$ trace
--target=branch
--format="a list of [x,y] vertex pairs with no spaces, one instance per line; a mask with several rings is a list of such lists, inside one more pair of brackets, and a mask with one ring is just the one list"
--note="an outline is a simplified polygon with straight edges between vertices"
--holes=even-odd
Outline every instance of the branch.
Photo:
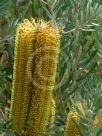
[[75,31],[76,31],[76,27],[68,31],[66,31],[66,32],[62,30],[61,34],[66,35]]
[[[95,22],[94,24],[93,22],[90,23],[90,22],[88,23],[88,22],[85,22],[85,23],[81,24],[80,25],[75,27],[76,27],[68,31],[66,31],[66,32],[63,30],[61,32],[62,35],[66,35],[70,33],[71,33],[77,30],[83,29],[84,27],[87,26],[87,25],[91,27],[91,26],[96,26],[96,25],[99,26],[102,23],[102,20],[99,21],[98,23]],[[92,23],[93,23],[93,24]],[[90,24],[90,25],[89,25]]]
[[42,2],[47,5],[49,4],[43,0],[39,0]]

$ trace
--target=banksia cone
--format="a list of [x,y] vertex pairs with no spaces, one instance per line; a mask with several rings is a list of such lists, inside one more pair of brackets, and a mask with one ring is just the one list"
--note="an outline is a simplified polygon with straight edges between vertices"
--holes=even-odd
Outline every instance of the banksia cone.
[[38,136],[45,132],[48,121],[49,115],[49,111],[51,104],[52,95],[55,82],[57,63],[59,51],[60,37],[59,31],[48,23],[45,22],[41,20],[36,21],[34,20],[33,19],[31,23],[29,20],[26,20],[18,27],[16,35],[14,63],[13,81],[12,92],[11,104],[10,117],[12,120],[12,129],[17,133],[21,134],[22,132],[26,132],[26,136]]
[[[77,111],[76,111],[74,107],[73,107],[69,114],[68,115],[66,123],[66,128],[65,129],[64,136],[82,136],[80,134],[80,130],[76,125],[74,121],[78,122],[79,124],[80,122],[80,116]],[[79,101],[77,104],[78,111],[79,110],[83,116],[85,116],[85,112],[81,103]],[[96,117],[93,123],[96,128],[99,124],[99,119],[100,118]]]
[[[76,108],[72,108],[72,109],[68,115],[66,123],[65,133],[64,136],[80,136],[80,130],[79,129],[74,122],[74,120],[79,123],[80,121],[80,117],[75,109]],[[77,103],[78,111],[79,109],[81,113],[84,114],[84,111],[82,106],[80,102]]]

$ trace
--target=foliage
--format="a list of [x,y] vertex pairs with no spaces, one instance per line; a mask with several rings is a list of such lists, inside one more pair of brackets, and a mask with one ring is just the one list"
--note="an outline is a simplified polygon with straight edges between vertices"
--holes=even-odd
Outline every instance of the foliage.
[[55,97],[57,106],[56,111],[56,116],[54,128],[50,130],[51,136],[62,136],[64,131],[67,114],[70,110],[70,109],[77,101],[81,101],[83,103],[86,115],[86,118],[82,117],[81,124],[75,124],[82,128],[82,136],[101,136],[102,132],[101,124],[97,129],[92,125],[92,121],[95,116],[101,114],[102,102],[102,86],[101,82],[102,74],[101,70],[102,64],[102,39],[101,41],[102,33],[102,0],[8,0],[1,0],[0,3],[0,133],[7,133],[3,135],[11,136],[13,135],[10,129],[10,123],[8,119],[8,115],[10,103],[11,91],[12,82],[13,64],[13,56],[15,32],[17,25],[25,18],[40,18],[51,21],[55,25],[59,28],[61,35],[61,48],[57,73],[56,82],[56,86],[54,92]]

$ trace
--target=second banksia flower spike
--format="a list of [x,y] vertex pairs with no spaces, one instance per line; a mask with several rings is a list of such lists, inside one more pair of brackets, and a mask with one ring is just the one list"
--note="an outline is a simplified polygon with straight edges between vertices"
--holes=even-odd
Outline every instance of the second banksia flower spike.
[[[80,131],[81,133],[81,128],[80,128],[76,125],[74,121],[77,121],[75,122],[80,123],[81,118],[79,114],[78,115],[78,111],[74,108],[76,107],[73,107],[72,108],[67,117],[67,119],[65,129],[64,136],[81,136]],[[86,116],[85,113],[84,109],[81,103],[82,102],[77,102],[76,106],[77,106],[77,108],[81,114],[83,118],[84,117]],[[93,122],[93,125],[96,127],[100,126],[99,125],[99,118],[97,115]]]
[[[74,121],[74,120],[79,123],[80,121],[80,115],[78,115],[78,113],[74,107],[73,107],[69,113],[67,118],[65,131],[64,136],[80,136],[80,130],[79,129],[76,125]],[[84,111],[81,103],[79,102],[78,101],[77,106],[79,111],[84,115]]]

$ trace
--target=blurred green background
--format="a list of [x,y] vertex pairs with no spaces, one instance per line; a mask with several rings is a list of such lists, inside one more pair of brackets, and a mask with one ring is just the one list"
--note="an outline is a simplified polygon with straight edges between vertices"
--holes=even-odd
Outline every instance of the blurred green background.
[[54,95],[56,100],[56,116],[55,120],[54,127],[50,130],[51,136],[63,136],[67,114],[69,113],[70,109],[77,101],[81,101],[85,110],[86,118],[83,117],[81,122],[82,132],[82,136],[102,136],[102,124],[97,128],[94,127],[92,121],[97,115],[100,115],[100,122],[102,122],[101,116],[102,100],[102,1],[100,0],[0,0],[0,136],[14,136],[14,135],[10,128],[11,127],[11,123],[8,118],[10,103],[12,82],[13,66],[14,54],[14,50],[15,32],[18,25],[21,22],[26,18],[30,19],[33,18],[41,18],[45,20],[49,21],[59,28],[61,35],[61,40],[60,53],[57,73],[56,80],[56,87],[54,91]]

